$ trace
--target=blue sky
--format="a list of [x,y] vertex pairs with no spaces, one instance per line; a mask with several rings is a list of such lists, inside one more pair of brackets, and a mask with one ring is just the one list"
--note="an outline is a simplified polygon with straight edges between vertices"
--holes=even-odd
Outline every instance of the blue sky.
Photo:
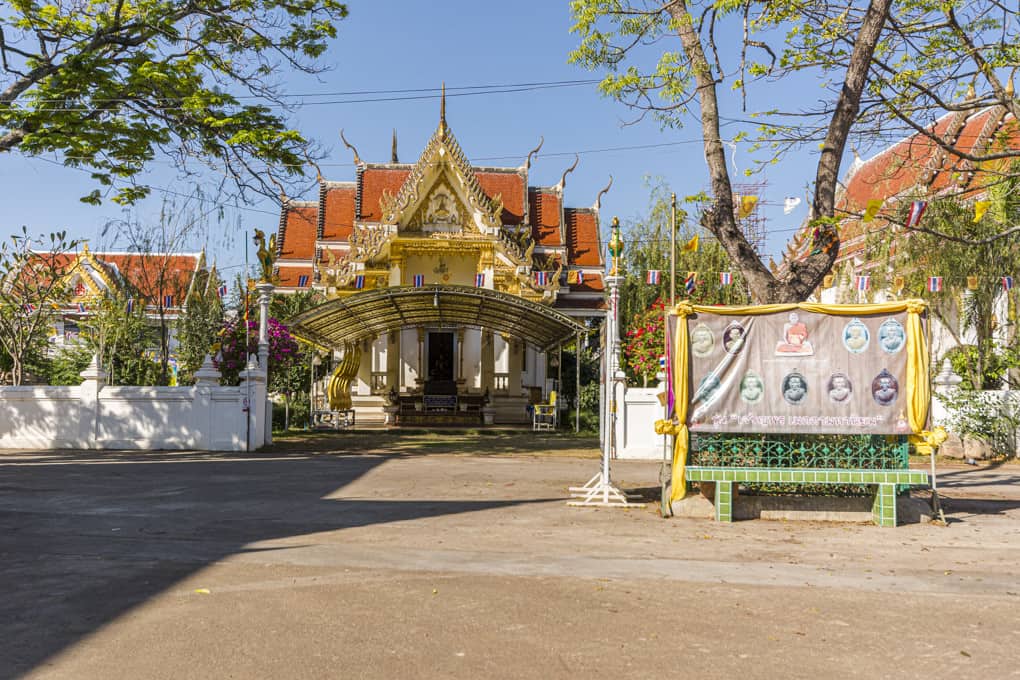
[[[534,0],[496,8],[490,3],[456,0],[439,3],[403,2],[354,2],[335,43],[324,59],[334,68],[316,79],[280,73],[289,93],[330,93],[439,87],[444,80],[448,87],[577,80],[598,77],[566,61],[578,38],[570,33],[569,3]],[[614,214],[625,220],[644,211],[648,202],[647,177],[660,177],[682,196],[708,188],[698,125],[664,131],[651,119],[625,127],[635,114],[624,106],[601,96],[594,84],[512,93],[448,97],[447,120],[469,158],[481,165],[518,166],[543,135],[546,143],[531,169],[531,184],[554,185],[579,151],[581,164],[567,179],[566,204],[587,207],[612,174],[615,185],[603,200],[603,228]],[[424,100],[303,105],[294,112],[293,125],[330,151],[321,169],[328,180],[352,180],[354,172],[350,153],[340,144],[337,133],[341,127],[366,161],[389,161],[392,129],[398,130],[400,161],[413,162],[438,123],[438,97]],[[0,234],[7,235],[24,225],[37,234],[65,228],[72,236],[92,239],[93,248],[107,245],[99,235],[108,220],[124,217],[124,209],[112,203],[93,208],[77,200],[93,188],[87,174],[47,159],[0,154],[5,199]],[[806,213],[804,202],[793,214],[784,217],[781,205],[785,195],[802,196],[814,173],[813,157],[809,154],[772,167],[765,179],[770,185],[761,200],[771,235],[764,254],[776,256]],[[278,207],[267,199],[227,213],[221,223],[211,223],[208,234],[188,244],[195,250],[205,245],[223,268],[243,263],[245,239],[238,229],[275,231],[278,221]],[[188,191],[165,161],[157,161],[143,181],[178,191]],[[159,213],[160,195],[132,209],[143,220],[154,220]],[[742,146],[732,157],[740,171],[752,164]],[[317,100],[345,101],[367,97],[336,95]],[[302,198],[315,198],[312,182]],[[774,87],[772,96],[783,96],[783,88]],[[724,128],[724,137],[737,132]]]

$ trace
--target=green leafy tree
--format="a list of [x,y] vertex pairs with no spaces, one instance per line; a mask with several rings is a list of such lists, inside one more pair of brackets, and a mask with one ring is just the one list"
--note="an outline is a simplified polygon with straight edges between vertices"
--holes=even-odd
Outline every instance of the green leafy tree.
[[193,375],[201,366],[206,357],[212,352],[218,338],[218,332],[223,327],[224,315],[223,303],[217,292],[222,280],[211,271],[203,271],[196,274],[196,279],[182,315],[178,318],[176,326],[176,336],[179,344],[177,352],[179,360],[179,383],[189,384],[193,383]]
[[43,354],[52,323],[53,310],[68,298],[68,292],[62,283],[62,278],[78,244],[77,240],[68,240],[65,232],[50,233],[47,239],[33,239],[28,236],[27,229],[23,228],[21,235],[12,236],[9,242],[0,243],[0,345],[11,384],[20,385],[24,379],[26,362]]
[[[106,370],[108,383],[114,385],[149,385],[160,384],[159,364],[144,351],[156,341],[157,330],[153,328],[146,317],[144,306],[136,300],[134,304],[129,305],[128,301],[131,291],[120,291],[89,302],[88,315],[80,321],[80,331],[77,344],[88,351],[89,355],[98,355],[102,367]],[[72,352],[71,357],[78,356]]]
[[[291,422],[308,418],[311,412],[310,397],[311,371],[311,362],[317,350],[313,345],[297,340],[298,351],[288,363],[273,372],[273,377],[268,389],[284,396],[284,429],[289,428]],[[312,291],[281,295],[274,295],[270,305],[270,313],[271,317],[286,321],[322,302],[321,295]],[[305,395],[308,399],[295,401],[296,395]],[[300,412],[290,413],[299,404]]]
[[[96,2],[16,0],[0,11],[0,152],[16,150],[28,155],[59,154],[67,166],[88,168],[101,188],[82,199],[97,204],[116,181],[136,178],[157,153],[166,154],[183,169],[205,162],[219,174],[235,179],[238,187],[276,196],[275,176],[296,174],[307,156],[307,142],[272,110],[286,103],[279,91],[281,67],[312,74],[322,71],[320,59],[348,10],[336,0],[189,0],[181,3],[156,0]],[[113,198],[119,202],[132,202],[148,193],[148,187],[132,184],[115,188]]]
[[[947,154],[950,167],[971,168],[986,162],[1020,156],[1015,140],[1020,107],[1005,76],[1017,66],[1018,8],[990,0],[948,0],[944,2],[872,0],[860,4],[691,0],[656,2],[644,0],[572,0],[571,6],[580,43],[570,60],[594,70],[607,70],[600,90],[669,127],[680,127],[691,117],[700,128],[710,180],[711,201],[699,216],[699,224],[720,242],[759,302],[803,301],[815,290],[838,256],[837,224],[845,215],[836,213],[837,182],[848,142],[862,149],[908,133],[917,135]],[[725,144],[746,141],[765,168],[793,150],[817,153],[808,221],[817,230],[808,256],[791,264],[779,278],[764,265],[741,229]],[[948,110],[972,114],[992,106],[1002,107],[1014,117],[982,147],[971,140],[943,135],[930,121]],[[811,86],[811,95],[788,106],[776,102],[774,83],[783,81],[786,87]],[[723,138],[723,123],[735,123],[732,140]],[[999,224],[1000,232],[1008,232],[1012,225]]]

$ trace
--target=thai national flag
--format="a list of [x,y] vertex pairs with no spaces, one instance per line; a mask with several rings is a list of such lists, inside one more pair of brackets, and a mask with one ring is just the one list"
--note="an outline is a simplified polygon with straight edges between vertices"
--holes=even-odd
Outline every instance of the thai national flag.
[[927,207],[927,202],[923,201],[914,201],[911,205],[907,220],[906,226],[909,228],[915,227],[920,221]]
[[[308,286],[309,279],[309,275],[299,275],[298,286],[303,288]],[[225,293],[225,286],[224,288],[224,295]]]
[[1004,291],[1010,291],[1013,287],[1013,276],[1003,276],[1001,280],[1002,282],[1002,286]]
[[535,272],[535,279],[536,285],[543,286],[547,284],[548,280],[548,272],[544,271]]
[[929,292],[941,292],[943,285],[943,277],[939,276],[934,276],[928,278],[927,288]]
[[36,310],[36,306],[35,305],[30,303],[27,303],[23,305],[24,309],[27,313],[32,313]]
[[79,313],[85,313],[87,310],[85,303],[80,302],[78,303],[77,304],[77,308]]
[[580,270],[576,271],[576,282],[578,285],[583,284],[585,279],[584,272]]
[[476,276],[475,283],[476,287],[484,287],[485,283],[485,273],[477,273]]
[[661,270],[648,270],[646,273],[646,284],[651,285],[656,285],[660,283],[661,275]]
[[422,287],[424,284],[424,274],[415,274],[413,277],[413,287]]
[[134,298],[129,298],[126,302],[126,312],[129,314],[133,313],[134,309]]
[[868,291],[870,288],[870,275],[862,275],[856,277],[858,291]]
[[365,279],[364,275],[357,275],[355,278],[355,288],[360,289],[364,288]]
[[173,307],[174,301],[174,295],[165,295],[163,298],[163,308],[169,308]]
[[688,294],[693,292],[697,284],[697,272],[689,272],[684,282],[685,289]]
[[720,272],[719,276],[721,285],[732,285],[732,276],[731,272]]

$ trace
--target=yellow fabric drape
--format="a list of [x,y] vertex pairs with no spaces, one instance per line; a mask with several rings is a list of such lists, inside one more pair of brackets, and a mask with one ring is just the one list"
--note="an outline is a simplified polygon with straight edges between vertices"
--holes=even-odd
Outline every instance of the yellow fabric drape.
[[673,374],[676,423],[668,430],[656,423],[656,433],[674,434],[671,501],[682,499],[686,492],[685,468],[689,447],[689,431],[686,420],[689,403],[688,384],[688,342],[686,317],[698,313],[738,316],[762,315],[797,310],[839,316],[858,316],[870,314],[892,314],[907,311],[906,340],[907,364],[906,370],[908,421],[912,434],[928,442],[932,433],[925,431],[930,403],[929,360],[927,341],[921,320],[927,304],[922,300],[913,299],[881,303],[861,304],[827,304],[806,302],[747,306],[716,306],[694,305],[687,302],[678,303],[671,312],[677,317]]

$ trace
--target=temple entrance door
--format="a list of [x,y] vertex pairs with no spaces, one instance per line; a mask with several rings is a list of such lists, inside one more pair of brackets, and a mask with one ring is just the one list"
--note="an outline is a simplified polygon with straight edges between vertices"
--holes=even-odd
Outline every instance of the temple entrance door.
[[454,333],[429,331],[428,335],[427,354],[427,378],[425,392],[429,394],[456,394],[457,390],[454,378]]

